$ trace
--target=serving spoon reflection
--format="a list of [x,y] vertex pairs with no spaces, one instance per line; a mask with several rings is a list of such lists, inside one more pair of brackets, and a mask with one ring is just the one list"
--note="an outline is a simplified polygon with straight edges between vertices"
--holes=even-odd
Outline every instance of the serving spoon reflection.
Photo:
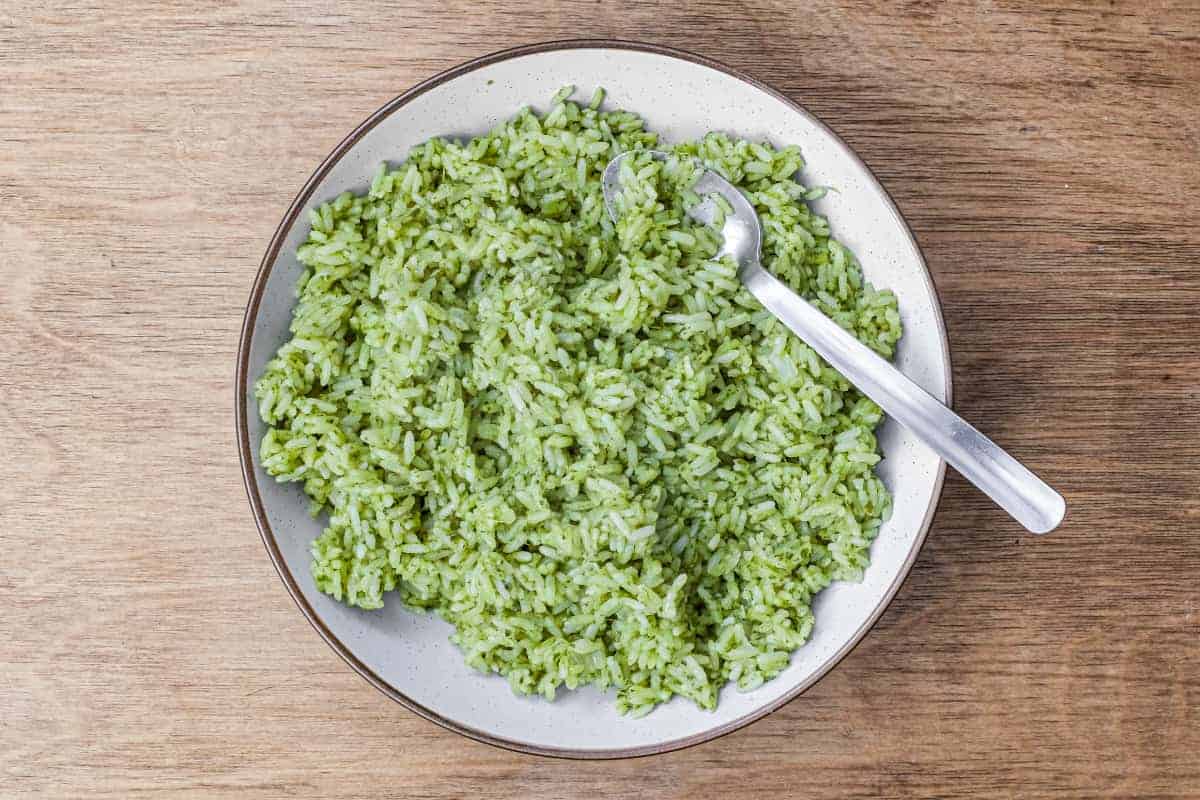
[[[760,261],[762,233],[758,215],[744,195],[716,173],[706,169],[692,189],[702,200],[689,210],[689,216],[704,224],[713,224],[717,217],[716,194],[729,204],[721,232],[724,242],[717,256],[732,255],[739,268],[738,275],[745,287],[773,314],[824,359],[897,422],[907,428],[1031,532],[1042,535],[1059,526],[1066,512],[1064,498],[1008,453],[764,269]],[[617,221],[621,167],[630,158],[647,151],[630,151],[613,158],[603,172],[603,190],[606,207],[612,220]],[[654,158],[665,161],[667,153],[649,151]]]

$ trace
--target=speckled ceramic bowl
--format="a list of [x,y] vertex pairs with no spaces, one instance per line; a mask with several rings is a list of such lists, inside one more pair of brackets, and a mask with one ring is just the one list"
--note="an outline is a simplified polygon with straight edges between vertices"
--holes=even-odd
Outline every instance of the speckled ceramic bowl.
[[800,146],[807,162],[803,182],[837,188],[814,206],[829,219],[836,236],[856,253],[872,283],[896,292],[905,328],[896,363],[938,399],[950,401],[949,350],[935,289],[912,234],[883,188],[846,144],[804,108],[753,79],[702,57],[657,47],[610,41],[578,41],[528,46],[491,55],[449,70],[407,91],[376,112],[339,144],[303,187],[275,233],[254,284],[242,331],[236,381],[238,441],[249,499],[266,547],[288,590],[316,630],[356,671],[392,699],[450,729],[492,744],[540,754],[595,758],[639,755],[667,751],[711,739],[754,721],[804,692],[845,657],[882,613],[915,561],[937,504],[945,471],[941,460],[906,431],[887,421],[879,431],[884,457],[878,471],[894,496],[894,512],[872,547],[871,564],[862,583],[834,585],[816,598],[814,634],[781,675],[750,693],[726,686],[713,713],[679,697],[639,720],[618,716],[612,698],[592,689],[561,693],[555,702],[514,695],[503,678],[471,671],[448,639],[450,628],[435,617],[412,613],[393,601],[381,612],[365,612],[340,605],[317,591],[310,576],[308,547],[323,525],[311,518],[299,487],[279,485],[262,470],[256,454],[264,430],[251,396],[252,384],[275,349],[285,340],[300,268],[294,252],[308,232],[307,210],[347,190],[364,192],[381,160],[401,160],[412,146],[435,136],[481,134],[525,104],[541,106],[562,86],[574,83],[583,95],[603,86],[609,104],[635,111],[669,141],[697,137],[715,128],[743,137]]

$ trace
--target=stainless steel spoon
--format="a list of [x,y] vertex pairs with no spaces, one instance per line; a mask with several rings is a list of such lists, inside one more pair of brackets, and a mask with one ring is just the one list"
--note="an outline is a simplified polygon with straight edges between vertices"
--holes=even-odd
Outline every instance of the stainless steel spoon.
[[[734,211],[726,215],[722,231],[724,242],[719,255],[730,254],[739,266],[739,276],[744,285],[773,314],[898,423],[909,429],[1033,534],[1048,533],[1060,524],[1066,512],[1065,499],[1017,460],[765,270],[760,263],[761,225],[752,204],[731,184],[712,171],[705,171],[693,189],[703,199],[688,214],[705,225],[715,221],[716,204],[709,198],[715,194],[725,199]],[[603,173],[603,190],[608,213],[616,221],[615,200],[620,191],[620,173],[623,162],[637,153],[628,151],[611,160]],[[653,158],[666,159],[668,154],[652,151]]]

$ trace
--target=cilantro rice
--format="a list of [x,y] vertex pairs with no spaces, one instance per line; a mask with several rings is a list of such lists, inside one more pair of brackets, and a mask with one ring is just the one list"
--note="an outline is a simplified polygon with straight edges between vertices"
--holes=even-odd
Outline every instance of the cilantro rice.
[[720,235],[686,217],[700,164],[725,176],[749,196],[762,218],[764,266],[877,351],[889,357],[901,333],[895,297],[868,285],[853,257],[804,202],[816,195],[793,180],[803,163],[799,151],[714,134],[673,148],[667,162],[640,156],[625,177],[622,217],[614,226],[605,212],[600,177],[606,162],[622,151],[660,147],[633,113],[572,102],[564,90],[543,117],[526,108],[487,135],[467,142],[436,139],[414,148],[400,166],[381,168],[366,195],[344,194],[312,212],[291,332],[255,386],[261,416],[269,426],[261,446],[261,464],[279,481],[298,481],[329,525],[312,546],[312,573],[320,590],[352,606],[377,610],[387,598],[437,613],[454,627],[453,640],[471,666],[505,675],[516,691],[553,697],[560,686],[614,688],[619,710],[640,715],[678,694],[712,710],[724,683],[749,691],[778,674],[812,631],[812,597],[834,580],[859,580],[891,498],[872,470],[880,458],[874,432],[882,412],[773,317],[739,284],[734,263],[714,259]]

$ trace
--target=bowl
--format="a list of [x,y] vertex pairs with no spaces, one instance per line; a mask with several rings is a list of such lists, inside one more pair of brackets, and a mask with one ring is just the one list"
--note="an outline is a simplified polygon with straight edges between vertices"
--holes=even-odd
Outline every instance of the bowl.
[[800,145],[807,164],[801,179],[806,185],[832,187],[813,207],[828,218],[835,236],[855,253],[870,281],[897,293],[904,329],[895,364],[937,398],[949,402],[951,385],[948,343],[935,288],[912,233],[882,186],[843,140],[798,104],[754,79],[704,57],[656,46],[603,39],[534,44],[488,55],[442,73],[410,89],[371,115],[336,147],[304,185],[273,235],[253,286],[241,335],[236,378],[237,437],[246,489],[266,549],[290,594],[315,629],[352,668],[386,695],[424,717],[477,740],[530,753],[587,758],[625,757],[664,752],[702,742],[735,730],[775,710],[808,689],[850,652],[884,611],[914,563],[931,522],[943,485],[944,462],[906,431],[887,420],[877,432],[884,457],[877,471],[894,496],[894,510],[873,544],[870,565],[861,583],[837,583],[816,596],[814,633],[779,676],[750,692],[724,687],[716,711],[703,710],[679,697],[637,720],[617,714],[612,697],[592,688],[561,692],[555,701],[515,695],[504,678],[472,671],[448,639],[450,627],[436,617],[409,610],[394,600],[379,612],[351,609],[316,591],[309,569],[309,546],[324,525],[307,514],[308,503],[298,486],[277,484],[259,465],[258,446],[264,431],[252,395],[253,383],[275,350],[285,341],[301,268],[294,253],[308,233],[308,210],[346,191],[365,192],[380,162],[402,160],[411,147],[432,137],[481,135],[526,104],[543,109],[558,88],[573,83],[585,97],[597,86],[607,90],[607,104],[637,112],[667,141],[695,138],[715,129],[749,139]]

